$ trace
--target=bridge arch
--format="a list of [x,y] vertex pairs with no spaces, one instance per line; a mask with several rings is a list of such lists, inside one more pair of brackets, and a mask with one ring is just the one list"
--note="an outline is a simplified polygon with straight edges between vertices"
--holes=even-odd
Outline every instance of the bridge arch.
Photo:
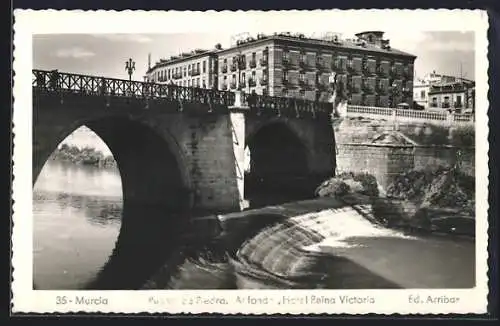
[[308,139],[302,136],[293,123],[284,119],[270,119],[265,122],[247,126],[245,143],[250,155],[249,169],[245,174],[245,197],[249,200],[251,205],[258,206],[308,197],[307,191],[304,187],[309,173],[310,147],[308,143]]
[[52,128],[44,123],[44,116],[35,127],[35,142],[39,146],[34,146],[33,185],[43,166],[51,154],[64,139],[75,130],[84,125],[96,133],[110,149],[116,161],[122,182],[123,207],[121,229],[114,249],[108,261],[100,272],[97,278],[89,287],[99,289],[119,289],[138,288],[168,257],[178,246],[182,229],[187,226],[189,212],[193,204],[191,179],[186,168],[185,159],[175,138],[165,130],[159,130],[145,118],[119,114],[104,115],[91,119],[67,115],[66,123]]

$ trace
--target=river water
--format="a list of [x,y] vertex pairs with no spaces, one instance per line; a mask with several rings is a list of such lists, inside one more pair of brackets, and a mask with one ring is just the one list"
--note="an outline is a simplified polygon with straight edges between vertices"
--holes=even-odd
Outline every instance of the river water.
[[83,288],[96,274],[99,269],[104,265],[113,249],[120,230],[122,199],[121,179],[117,169],[98,169],[94,167],[80,166],[49,161],[44,167],[38,178],[33,191],[34,266],[34,282],[38,289],[74,289]]
[[[119,233],[122,205],[122,192],[120,175],[116,169],[101,169],[49,161],[38,178],[33,191],[34,239],[34,279],[37,289],[83,289],[106,262],[113,249]],[[475,241],[451,238],[444,236],[408,237],[396,235],[391,231],[375,229],[368,221],[355,214],[351,216],[345,212],[335,213],[325,212],[308,221],[303,222],[303,226],[320,225],[318,232],[325,233],[326,240],[320,245],[322,251],[336,258],[334,265],[327,267],[331,284],[325,286],[334,288],[449,287],[472,287],[475,282]],[[200,272],[199,268],[188,264],[183,267],[180,281],[176,281],[173,288],[217,288],[220,276]],[[259,286],[268,286],[262,280]]]

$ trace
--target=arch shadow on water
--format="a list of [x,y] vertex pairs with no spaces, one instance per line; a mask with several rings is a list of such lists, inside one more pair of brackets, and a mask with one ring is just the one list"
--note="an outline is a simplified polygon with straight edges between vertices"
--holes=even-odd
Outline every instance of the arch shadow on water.
[[[36,162],[45,162],[60,142],[70,133],[82,125],[86,126],[98,135],[108,147],[115,158],[122,182],[122,191],[123,205],[120,231],[113,252],[94,280],[88,284],[87,289],[135,289],[140,287],[144,282],[175,250],[179,243],[182,230],[187,227],[189,214],[192,204],[192,196],[189,177],[184,169],[183,158],[175,142],[164,132],[160,133],[144,123],[127,117],[106,117],[98,120],[81,122],[77,125],[68,128],[67,133],[53,138],[58,140],[43,152],[34,152],[34,183],[41,169]],[[110,206],[107,215],[116,213],[116,209]]]

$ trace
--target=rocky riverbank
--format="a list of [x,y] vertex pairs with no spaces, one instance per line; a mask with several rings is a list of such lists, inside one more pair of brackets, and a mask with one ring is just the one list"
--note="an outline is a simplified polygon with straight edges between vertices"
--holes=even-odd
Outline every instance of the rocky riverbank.
[[110,155],[105,155],[100,151],[90,147],[86,147],[80,148],[76,146],[64,144],[56,149],[51,156],[50,160],[70,163],[78,165],[82,165],[93,166],[101,168],[112,168],[117,166],[114,158]]
[[471,236],[475,236],[475,185],[474,178],[460,172],[457,167],[439,167],[409,171],[399,176],[389,185],[384,196],[380,196],[376,184],[376,179],[371,175],[364,173],[344,173],[324,182],[316,191],[317,196],[337,198],[346,201],[352,205],[370,204],[374,213],[369,215],[374,221],[390,228],[402,229],[413,232],[457,234]]

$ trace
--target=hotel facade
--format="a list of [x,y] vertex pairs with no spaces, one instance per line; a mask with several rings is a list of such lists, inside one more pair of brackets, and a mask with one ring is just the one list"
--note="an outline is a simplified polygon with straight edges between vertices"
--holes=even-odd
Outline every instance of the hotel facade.
[[144,79],[144,80],[150,82],[170,84],[186,87],[213,88],[217,88],[217,58],[215,50],[195,50],[189,53],[182,53],[181,55],[171,57],[167,60],[163,59],[157,62],[151,67],[150,63]]
[[240,40],[231,48],[208,51],[191,56],[162,61],[148,70],[147,81],[158,81],[158,71],[167,69],[166,82],[172,82],[167,70],[183,71],[201,60],[210,61],[213,69],[206,77],[207,83],[189,82],[189,73],[185,84],[184,75],[174,84],[184,86],[212,88],[216,87],[221,90],[241,90],[247,93],[284,97],[290,97],[326,101],[330,93],[328,78],[333,71],[346,86],[346,94],[351,105],[393,107],[402,102],[413,104],[413,85],[414,63],[416,56],[391,48],[388,40],[383,39],[383,32],[371,31],[356,34],[356,39],[341,39],[335,35],[322,39],[307,38],[300,34],[294,35],[287,33],[268,35],[259,35]]

